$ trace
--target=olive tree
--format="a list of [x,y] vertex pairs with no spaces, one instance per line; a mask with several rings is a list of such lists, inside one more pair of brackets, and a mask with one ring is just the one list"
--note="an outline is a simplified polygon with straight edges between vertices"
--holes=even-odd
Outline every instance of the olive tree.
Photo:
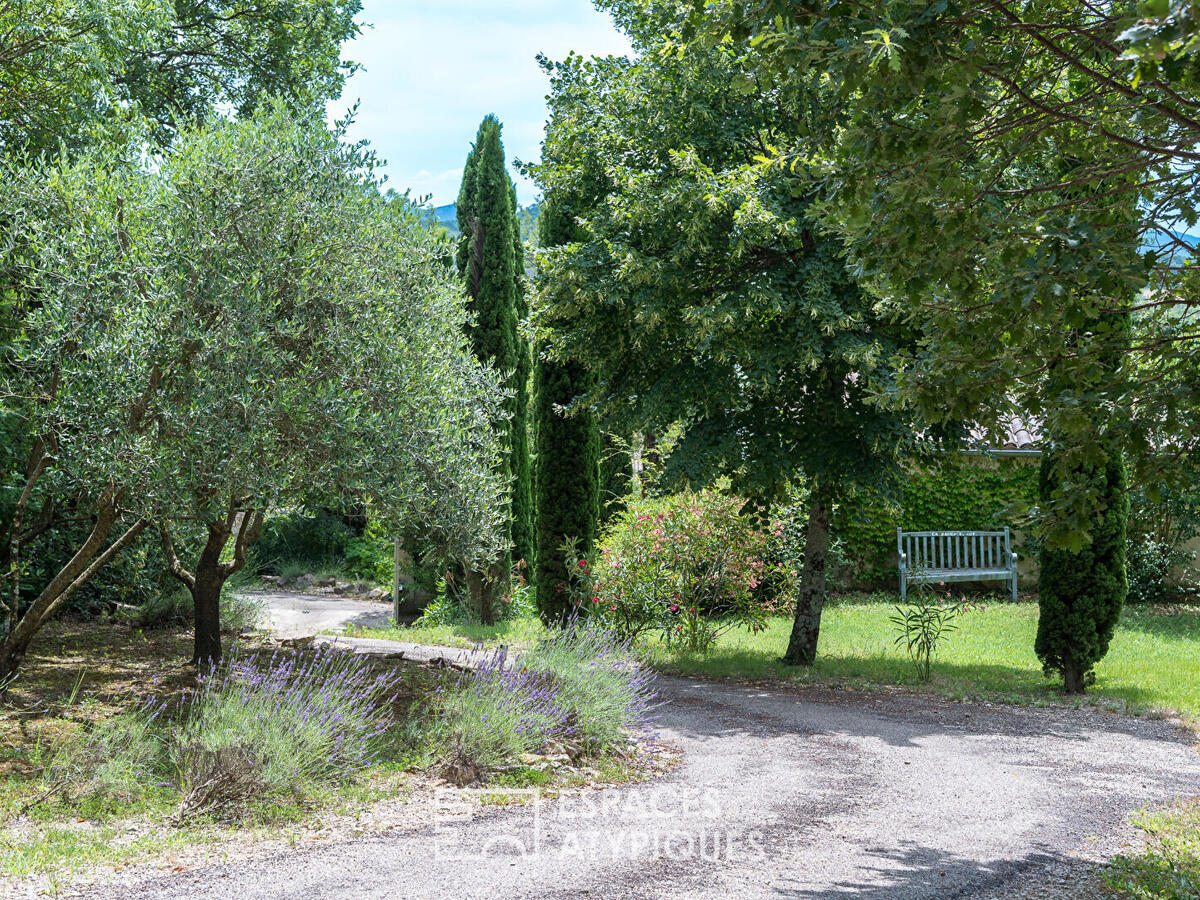
[[[55,474],[102,495],[109,490],[133,516],[158,530],[172,574],[189,588],[195,601],[195,663],[208,664],[220,659],[219,598],[224,581],[243,565],[266,512],[274,506],[342,497],[350,490],[397,527],[419,523],[460,559],[479,560],[495,554],[504,485],[493,475],[498,447],[491,425],[504,396],[495,373],[475,361],[464,336],[466,308],[438,246],[417,222],[383,200],[369,174],[371,158],[332,134],[312,115],[294,115],[275,105],[242,122],[218,121],[184,131],[172,150],[152,166],[107,172],[102,165],[83,164],[51,170],[33,185],[72,212],[57,229],[43,227],[28,245],[25,280],[41,297],[19,348],[22,375],[52,389],[38,403],[39,425],[55,444]],[[187,559],[179,536],[198,532],[200,550]]]

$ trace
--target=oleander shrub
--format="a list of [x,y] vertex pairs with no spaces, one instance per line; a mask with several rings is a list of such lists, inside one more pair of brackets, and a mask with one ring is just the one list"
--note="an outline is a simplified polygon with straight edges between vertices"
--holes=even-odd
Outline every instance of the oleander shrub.
[[712,491],[634,501],[613,520],[592,555],[571,561],[574,600],[580,610],[596,617],[623,640],[633,640],[656,631],[665,642],[699,652],[707,649],[721,633],[739,625],[758,631],[765,626],[767,607],[754,596],[761,582],[777,572],[768,560],[774,541],[782,536],[782,526],[762,527],[754,518],[741,514],[742,500]]

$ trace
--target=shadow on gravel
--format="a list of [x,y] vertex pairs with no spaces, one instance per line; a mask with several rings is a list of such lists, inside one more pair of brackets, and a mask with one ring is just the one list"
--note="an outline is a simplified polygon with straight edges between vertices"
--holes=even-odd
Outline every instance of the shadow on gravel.
[[1000,861],[990,864],[910,843],[906,846],[891,849],[873,848],[869,852],[881,864],[863,868],[861,881],[853,883],[845,882],[815,890],[799,887],[785,875],[775,884],[778,896],[797,898],[862,898],[866,900],[890,900],[894,898],[995,897],[1012,882],[1023,880],[1022,876],[1031,877],[1038,887],[1052,892],[1036,896],[1054,896],[1055,890],[1068,891],[1068,886],[1078,888],[1098,877],[1102,867],[1096,863],[1053,853],[1034,851],[1020,859]]
[[719,739],[731,735],[763,736],[827,734],[833,736],[879,739],[894,747],[914,747],[933,736],[1025,738],[1074,742],[1089,742],[1097,731],[1146,737],[1190,746],[1195,740],[1164,722],[1109,714],[1102,711],[1056,707],[1026,707],[957,702],[928,695],[805,688],[768,689],[678,678],[660,678],[658,683],[663,706],[657,711],[660,724],[695,740]]

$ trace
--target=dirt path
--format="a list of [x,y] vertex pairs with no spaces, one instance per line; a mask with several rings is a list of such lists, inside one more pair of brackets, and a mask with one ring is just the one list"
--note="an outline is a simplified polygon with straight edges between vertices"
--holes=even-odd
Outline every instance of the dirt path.
[[652,897],[1061,898],[1070,893],[1131,836],[1125,819],[1136,807],[1200,792],[1200,758],[1189,739],[1164,723],[1086,711],[963,704],[913,695],[771,690],[662,678],[661,736],[684,749],[682,765],[659,781],[506,808],[487,807],[465,821],[450,817],[428,833],[358,838],[325,847],[159,878],[124,887],[109,886],[95,897],[184,898],[367,898]]

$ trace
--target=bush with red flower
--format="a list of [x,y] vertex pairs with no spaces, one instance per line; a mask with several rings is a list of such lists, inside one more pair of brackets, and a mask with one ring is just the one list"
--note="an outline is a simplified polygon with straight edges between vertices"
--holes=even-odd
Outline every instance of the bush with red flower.
[[603,534],[595,553],[584,559],[571,552],[573,601],[629,640],[655,633],[668,643],[698,652],[705,651],[722,632],[740,626],[760,631],[766,624],[767,608],[755,599],[755,590],[768,575],[770,551],[775,534],[739,512],[743,501],[712,491],[632,501]]

